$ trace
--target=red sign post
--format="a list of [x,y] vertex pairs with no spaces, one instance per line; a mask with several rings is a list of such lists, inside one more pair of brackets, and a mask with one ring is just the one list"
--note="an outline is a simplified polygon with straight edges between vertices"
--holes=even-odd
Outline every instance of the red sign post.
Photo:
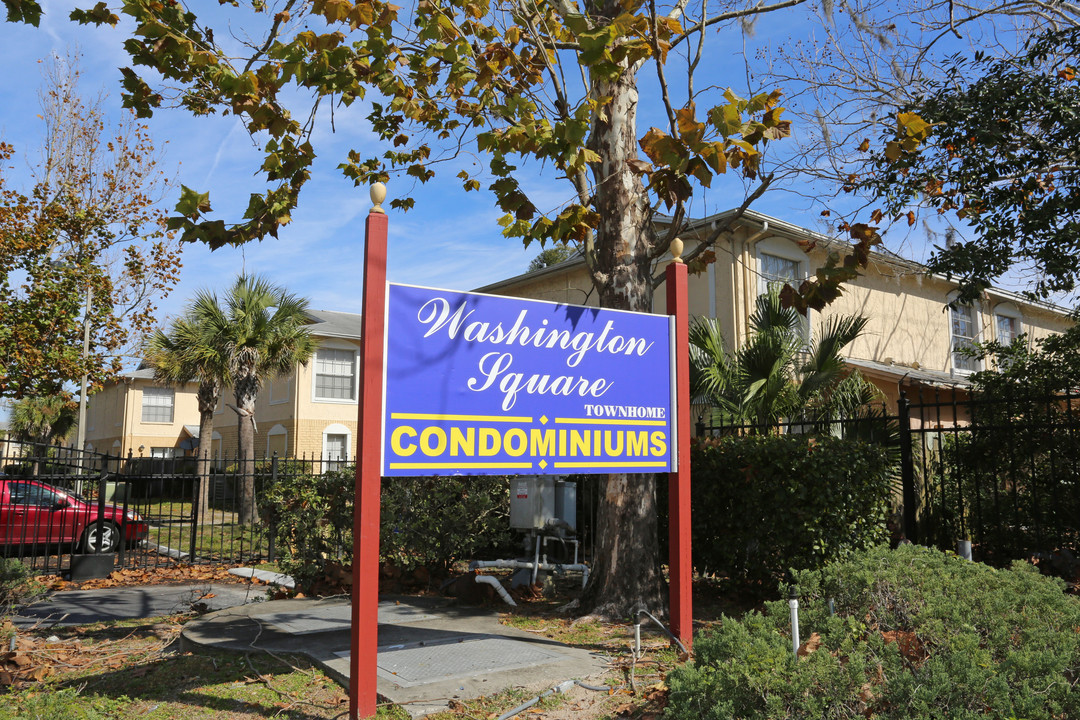
[[666,288],[667,314],[674,316],[675,367],[676,388],[675,407],[677,471],[669,473],[669,597],[672,632],[689,650],[692,639],[692,594],[691,519],[690,487],[691,477],[690,442],[690,409],[687,286],[687,266],[681,261],[682,242],[676,238],[672,243],[672,253],[675,260],[666,267]]
[[372,187],[371,196],[374,206],[367,217],[365,235],[360,364],[360,377],[354,513],[354,537],[349,698],[349,720],[376,715],[379,553],[382,419],[382,393],[388,220],[380,205],[385,198],[385,187],[380,183]]

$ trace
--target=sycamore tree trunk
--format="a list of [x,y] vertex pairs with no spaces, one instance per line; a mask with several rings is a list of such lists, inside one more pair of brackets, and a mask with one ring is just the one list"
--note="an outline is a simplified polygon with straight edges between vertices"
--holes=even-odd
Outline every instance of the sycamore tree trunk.
[[199,439],[197,460],[198,492],[196,499],[196,511],[200,522],[204,522],[209,509],[210,485],[210,473],[214,426],[214,414],[219,398],[219,387],[213,383],[200,383],[197,395],[200,417]]
[[[602,307],[647,312],[652,310],[651,254],[657,242],[650,224],[648,197],[639,176],[633,173],[627,161],[638,157],[636,117],[638,95],[634,68],[629,68],[616,80],[592,78],[593,97],[612,97],[606,116],[595,124],[591,138],[593,148],[602,159],[595,168],[596,206],[600,219],[596,237],[596,260],[592,276]],[[622,620],[640,603],[655,615],[667,613],[667,595],[660,569],[657,530],[656,476],[651,474],[612,474],[603,479],[598,508],[596,549],[587,586],[579,607],[584,614]],[[618,12],[618,5],[612,2],[611,12]]]
[[255,403],[257,396],[258,382],[254,372],[237,375],[235,386],[235,396],[238,413],[238,461],[241,472],[239,522],[243,525],[258,523],[258,514],[255,505],[254,417]]

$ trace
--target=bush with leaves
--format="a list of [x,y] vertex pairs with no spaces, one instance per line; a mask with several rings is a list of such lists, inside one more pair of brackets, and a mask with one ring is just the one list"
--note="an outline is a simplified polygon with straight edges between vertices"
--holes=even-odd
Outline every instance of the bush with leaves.
[[[1040,720],[1080,717],[1080,688],[1074,687],[1080,659],[1080,600],[1063,593],[1063,583],[1040,575],[1032,566],[1017,562],[1011,570],[998,570],[929,548],[905,545],[895,550],[876,548],[820,570],[795,573],[800,596],[800,627],[803,643],[798,660],[794,659],[787,602],[768,602],[763,613],[752,612],[741,620],[725,619],[720,628],[696,640],[694,662],[676,669],[668,678],[670,694],[667,716],[676,720],[760,720],[785,718],[906,720],[910,718],[972,719],[989,717]],[[830,597],[835,601],[835,616],[827,609]]]
[[309,473],[300,463],[295,466],[285,463],[278,467],[276,475],[259,474],[263,490],[257,494],[260,514],[274,534],[276,555],[281,569],[292,576],[298,588],[309,590],[312,584],[325,576],[328,562],[347,564],[352,560],[354,474],[351,466],[341,470],[318,474]]
[[382,488],[383,521],[381,531],[381,558],[405,569],[424,565],[441,574],[447,573],[455,561],[489,555],[492,551],[505,549],[513,536],[509,525],[509,479],[504,476],[452,476],[437,477],[394,478],[384,480]]
[[891,508],[892,491],[889,453],[881,447],[854,440],[803,435],[762,435],[722,438],[697,444],[692,451],[692,522],[694,562],[697,569],[726,572],[735,579],[773,581],[790,568],[814,568],[888,539],[887,523]]
[[[506,544],[510,536],[508,517],[508,478],[479,476],[475,477],[426,477],[385,479],[381,490],[380,559],[407,570],[424,565],[436,575],[445,575],[455,562],[481,555]],[[264,475],[265,492],[260,495],[260,510],[274,529],[280,565],[303,588],[324,577],[327,563],[351,564],[353,547],[354,465],[346,467],[319,475],[279,466],[276,480]]]

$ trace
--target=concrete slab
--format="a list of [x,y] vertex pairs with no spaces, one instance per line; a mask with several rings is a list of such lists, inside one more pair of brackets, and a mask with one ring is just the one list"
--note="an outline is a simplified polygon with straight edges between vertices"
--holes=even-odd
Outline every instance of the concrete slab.
[[45,600],[19,609],[12,619],[17,627],[39,626],[44,627],[79,625],[102,621],[155,617],[192,611],[192,603],[204,603],[211,611],[262,601],[266,598],[265,588],[259,586],[202,584],[198,585],[163,585],[75,591],[52,592]]
[[[474,637],[455,635],[432,644],[426,643],[418,646],[379,648],[378,673],[384,678],[403,687],[415,687],[438,681],[466,678],[479,674],[486,674],[498,671],[522,669],[562,660],[564,656],[558,652],[530,645],[519,640],[494,636]],[[340,657],[349,658],[350,652],[340,652]]]
[[[280,630],[297,635],[334,631],[348,633],[351,629],[351,605],[346,602],[323,607],[318,614],[300,613],[293,610],[289,610],[261,615],[261,620],[274,626]],[[432,619],[434,616],[416,607],[402,605],[387,601],[379,604],[379,624],[397,624]]]
[[288,575],[271,571],[252,568],[242,567],[230,569],[228,572],[239,577],[249,578],[253,578],[267,583],[289,588],[293,588],[295,584],[293,578]]
[[[403,705],[415,718],[446,708],[449,699],[485,696],[510,687],[524,687],[539,692],[567,680],[595,678],[604,673],[606,658],[500,624],[495,610],[457,607],[442,599],[409,598],[385,599],[379,606],[377,691],[385,700]],[[244,651],[261,650],[307,654],[343,685],[348,687],[350,636],[342,620],[352,619],[348,599],[318,599],[282,600],[225,609],[194,620],[185,625],[182,637],[185,645]]]

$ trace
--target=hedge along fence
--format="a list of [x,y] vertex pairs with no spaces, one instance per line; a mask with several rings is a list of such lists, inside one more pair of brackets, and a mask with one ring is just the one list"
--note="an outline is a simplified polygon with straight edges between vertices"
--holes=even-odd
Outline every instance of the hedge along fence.
[[725,573],[737,580],[775,581],[790,569],[816,568],[849,555],[852,551],[886,542],[892,501],[891,464],[886,449],[859,441],[823,436],[793,435],[758,435],[715,439],[696,444],[692,451],[692,535],[694,564],[699,571]]
[[[505,546],[510,538],[508,515],[509,480],[503,476],[384,478],[381,497],[380,559],[407,570],[424,565],[436,576],[444,576],[455,562],[484,554]],[[302,589],[323,578],[329,564],[347,565],[352,563],[355,467],[346,465],[339,470],[322,473],[279,473],[276,482],[266,478],[266,489],[260,498],[261,511],[274,530],[280,569],[293,576]]]

